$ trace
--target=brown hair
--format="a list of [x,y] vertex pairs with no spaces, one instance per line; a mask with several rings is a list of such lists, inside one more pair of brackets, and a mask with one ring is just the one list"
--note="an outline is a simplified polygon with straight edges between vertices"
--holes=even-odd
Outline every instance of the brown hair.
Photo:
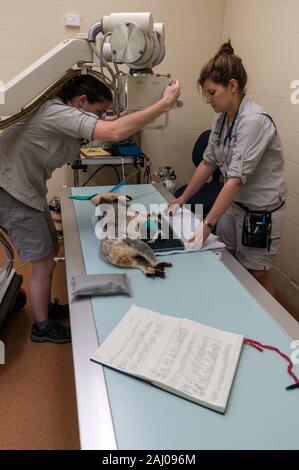
[[101,102],[105,100],[112,102],[113,98],[112,94],[109,88],[104,84],[91,75],[80,75],[76,77],[69,80],[56,95],[62,99],[65,104],[75,96],[86,95],[88,100],[90,103]]
[[239,90],[242,95],[246,92],[245,88],[247,83],[247,74],[242,62],[241,58],[234,54],[234,50],[231,44],[230,40],[224,43],[216,54],[202,69],[196,85],[203,87],[205,81],[209,79],[216,83],[227,87],[231,79],[235,79],[239,85]]

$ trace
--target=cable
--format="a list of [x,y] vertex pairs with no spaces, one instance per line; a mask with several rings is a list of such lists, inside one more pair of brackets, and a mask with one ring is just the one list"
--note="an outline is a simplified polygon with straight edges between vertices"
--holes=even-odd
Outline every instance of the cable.
[[276,347],[270,345],[266,345],[262,344],[259,342],[251,339],[245,338],[244,339],[244,344],[246,344],[256,349],[261,352],[264,352],[264,349],[267,349],[273,351],[277,353],[288,362],[288,366],[287,370],[289,375],[293,378],[295,384],[288,387],[286,388],[290,390],[294,388],[298,388],[299,386],[299,379],[292,370],[294,366],[294,365],[291,359],[284,353]]
[[87,183],[102,169],[108,165],[102,165],[93,173],[92,174],[87,180],[84,184],[81,185],[82,187],[86,186]]
[[117,175],[118,183],[121,181],[120,178],[118,171],[116,167],[116,166],[113,165],[112,167],[115,171]]
[[124,182],[126,179],[125,171],[124,166],[124,159],[125,158],[121,157],[122,173],[122,178]]
[[[57,80],[41,95],[37,98],[30,104],[19,112],[10,117],[7,118],[0,122],[0,130],[1,130],[15,123],[34,112],[46,101],[55,95],[56,92],[67,82],[72,78],[82,74],[82,67],[77,69],[70,69],[67,71]],[[114,91],[114,87],[112,83],[107,83],[107,77],[99,72],[88,67],[86,71],[89,75],[93,76]]]
[[50,94],[52,94],[56,88],[60,87],[67,81],[79,74],[78,70],[70,69],[60,78],[52,85],[48,88],[46,92],[45,92],[30,104],[19,112],[12,116],[0,122],[0,130],[16,122],[35,111],[39,107],[49,98]]
[[144,182],[147,184],[151,183],[150,182],[151,174],[151,162],[148,158],[147,162],[143,177],[144,178]]
[[[110,88],[114,86],[115,80],[115,74],[113,70],[105,60],[103,57],[103,53],[102,53],[105,40],[107,36],[113,34],[111,33],[106,33],[104,37],[105,38],[100,38],[100,55],[98,52],[94,43],[91,43],[91,47],[94,53],[98,58],[100,62],[100,64],[101,74],[104,80],[106,85],[110,87]],[[111,78],[104,74],[104,67],[108,70],[111,76]]]
[[31,261],[28,261],[14,268],[16,271],[31,263]]
[[0,243],[3,245],[6,252],[7,258],[8,258],[5,264],[0,270],[0,275],[4,275],[0,281],[0,289],[2,288],[9,276],[13,267],[14,257],[14,252],[12,247],[6,238],[3,234],[1,230],[0,231]]

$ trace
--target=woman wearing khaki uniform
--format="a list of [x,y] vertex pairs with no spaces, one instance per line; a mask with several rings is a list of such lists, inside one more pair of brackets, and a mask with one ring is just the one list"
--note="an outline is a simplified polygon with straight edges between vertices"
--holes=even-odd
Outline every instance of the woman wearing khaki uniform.
[[71,340],[70,329],[54,321],[64,316],[68,309],[52,303],[48,304],[50,299],[52,278],[55,264],[53,259],[58,250],[58,246],[55,228],[49,213],[46,197],[47,191],[46,183],[55,169],[73,161],[79,152],[81,138],[89,140],[120,141],[133,134],[172,108],[180,94],[180,83],[175,80],[167,87],[162,98],[151,106],[129,115],[123,116],[118,119],[107,121],[100,119],[110,106],[112,101],[112,93],[106,86],[90,75],[81,75],[70,80],[55,97],[46,101],[35,113],[4,130],[0,136],[0,227],[6,231],[22,259],[32,263],[32,274],[30,282],[30,292],[34,316],[31,334],[32,341],[44,342],[65,343]]
[[273,289],[271,273],[273,259],[277,252],[278,243],[281,235],[285,207],[286,189],[284,180],[282,147],[274,121],[263,108],[249,99],[245,92],[247,75],[240,58],[236,56],[229,42],[224,45],[202,70],[198,83],[202,88],[207,103],[211,104],[217,115],[214,121],[207,148],[202,161],[182,196],[174,202],[180,206],[184,204],[197,192],[213,173],[216,168],[220,168],[224,181],[224,185],[211,210],[190,241],[190,247],[199,248],[217,223],[217,233],[228,248],[236,257],[267,290],[273,294]]

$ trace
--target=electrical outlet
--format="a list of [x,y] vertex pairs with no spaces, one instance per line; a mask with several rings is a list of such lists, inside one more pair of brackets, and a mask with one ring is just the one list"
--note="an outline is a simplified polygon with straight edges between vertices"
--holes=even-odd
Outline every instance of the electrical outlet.
[[65,24],[66,26],[75,27],[80,27],[80,15],[76,15],[66,14],[65,17]]

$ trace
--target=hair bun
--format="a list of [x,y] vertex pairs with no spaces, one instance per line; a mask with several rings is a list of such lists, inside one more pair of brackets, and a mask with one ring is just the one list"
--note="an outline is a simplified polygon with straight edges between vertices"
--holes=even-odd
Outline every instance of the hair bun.
[[227,41],[227,42],[223,44],[219,50],[218,54],[221,55],[225,55],[223,54],[230,55],[234,55],[234,50],[231,44],[230,40]]

